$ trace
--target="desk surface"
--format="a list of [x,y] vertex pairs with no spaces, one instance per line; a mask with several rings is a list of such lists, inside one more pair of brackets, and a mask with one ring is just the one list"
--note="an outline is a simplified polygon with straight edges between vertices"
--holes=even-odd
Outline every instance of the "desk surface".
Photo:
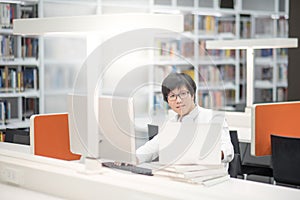
[[62,198],[55,197],[51,195],[48,195],[43,193],[37,192],[22,188],[11,185],[0,183],[0,188],[1,200],[18,200],[22,199],[39,200],[62,200]]
[[[64,161],[51,158],[47,158],[14,152],[8,153],[2,149],[0,152],[0,169],[9,168],[18,172],[22,176],[21,187],[9,188],[10,191],[15,193],[16,197],[20,193],[36,196],[37,198],[44,193],[47,194],[69,199],[96,199],[102,197],[105,199],[163,199],[200,199],[206,199],[241,200],[265,199],[280,200],[285,199],[294,200],[299,199],[300,195],[300,190],[296,189],[249,181],[236,179],[231,179],[222,183],[209,187],[173,181],[167,178],[138,175],[118,172],[104,167],[101,174],[84,174],[79,172],[85,168],[82,164],[68,161]],[[48,199],[55,198],[50,195]],[[30,192],[31,191],[38,191],[38,193]],[[6,187],[4,184],[1,190]]]
[[[279,199],[287,199],[291,200],[295,199],[299,199],[300,194],[300,190],[288,188],[250,181],[235,179],[231,179],[227,181],[210,187],[180,183],[168,180],[167,179],[168,184],[161,187],[153,185],[149,185],[153,190],[153,195],[149,194],[145,189],[148,185],[144,184],[139,186],[141,190],[145,190],[144,193],[139,193],[133,190],[127,190],[127,194],[119,193],[119,198],[136,197],[139,199],[148,199],[149,197],[153,197],[153,199],[200,199],[212,199],[237,200],[270,199],[274,200]],[[66,198],[64,197],[60,198],[55,196],[11,185],[0,183],[0,187],[1,199],[5,200],[7,199],[14,200],[25,199],[38,200],[42,199],[45,200],[58,200]],[[114,199],[115,195],[108,195],[107,191],[103,192],[103,188],[97,188],[98,192],[95,191],[91,193],[95,193],[105,199],[109,198]],[[112,185],[109,186],[110,193],[117,192],[119,188]],[[148,177],[145,179],[152,179],[153,183],[160,179],[156,177]],[[82,191],[87,197],[82,199],[89,199],[90,197],[82,190]],[[160,180],[160,186],[164,181]],[[142,175],[132,175],[133,177]],[[129,181],[128,185],[132,185]],[[72,198],[76,198],[75,194]]]

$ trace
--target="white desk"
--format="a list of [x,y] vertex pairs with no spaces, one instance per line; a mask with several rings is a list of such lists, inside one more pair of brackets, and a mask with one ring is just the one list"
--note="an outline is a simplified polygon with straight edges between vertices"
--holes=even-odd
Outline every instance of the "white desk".
[[[78,173],[78,170],[82,170],[83,166],[78,163],[64,161],[7,151],[1,149],[0,154],[0,171],[7,168],[16,170],[21,177],[20,183],[20,187],[30,190],[37,191],[40,193],[45,193],[49,195],[55,195],[62,198],[73,199],[161,199],[223,199],[238,200],[268,199],[277,200],[287,199],[291,200],[296,199],[298,200],[300,196],[300,190],[279,186],[275,186],[267,184],[248,181],[235,179],[230,180],[211,187],[207,187],[199,185],[195,185],[172,181],[165,178],[145,176],[125,173],[121,173],[108,169],[104,169],[102,174],[94,175],[87,175]],[[16,188],[15,192],[18,193],[20,188]]]
[[0,192],[1,200],[18,200],[22,199],[39,200],[62,200],[62,198],[56,197],[52,195],[48,195],[43,193],[33,191],[19,187],[18,187],[11,185],[0,183]]

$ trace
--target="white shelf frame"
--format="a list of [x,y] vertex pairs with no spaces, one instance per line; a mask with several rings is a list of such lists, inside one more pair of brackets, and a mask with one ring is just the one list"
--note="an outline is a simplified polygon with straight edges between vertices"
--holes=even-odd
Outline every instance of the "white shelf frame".
[[267,38],[265,39],[250,39],[228,40],[221,40],[207,41],[206,46],[207,49],[246,49],[247,59],[247,88],[246,107],[250,108],[253,104],[254,98],[253,99],[254,85],[254,50],[257,49],[280,48],[294,48],[298,47],[298,39],[296,38]]

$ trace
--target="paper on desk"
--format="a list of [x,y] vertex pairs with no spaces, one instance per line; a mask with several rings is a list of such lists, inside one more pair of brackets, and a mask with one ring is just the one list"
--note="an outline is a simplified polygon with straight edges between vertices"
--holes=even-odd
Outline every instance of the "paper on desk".
[[216,123],[205,124],[195,123],[188,123],[168,122],[158,135],[159,139],[159,163],[168,165],[173,164],[199,164],[214,165],[221,164],[220,154],[221,150],[220,143],[221,125]]

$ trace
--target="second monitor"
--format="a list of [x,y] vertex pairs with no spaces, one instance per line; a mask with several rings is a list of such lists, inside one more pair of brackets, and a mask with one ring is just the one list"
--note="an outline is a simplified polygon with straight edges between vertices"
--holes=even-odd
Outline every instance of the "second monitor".
[[132,98],[111,96],[100,96],[99,101],[99,106],[98,123],[99,129],[102,139],[99,146],[100,150],[100,157],[104,159],[111,159],[111,160],[136,164],[136,155],[135,153],[136,149],[135,140],[136,140],[134,128],[134,107]]
[[[71,151],[75,153],[80,154],[86,157],[91,157],[98,159],[106,159],[114,161],[136,164],[135,143],[134,118],[134,112],[133,99],[128,97],[108,96],[100,96],[98,99],[98,107],[94,109],[94,113],[87,113],[87,96],[81,95],[70,95],[69,110],[69,118]],[[96,129],[87,125],[89,124],[88,119],[94,120],[97,125]],[[94,151],[96,147],[97,151]]]

